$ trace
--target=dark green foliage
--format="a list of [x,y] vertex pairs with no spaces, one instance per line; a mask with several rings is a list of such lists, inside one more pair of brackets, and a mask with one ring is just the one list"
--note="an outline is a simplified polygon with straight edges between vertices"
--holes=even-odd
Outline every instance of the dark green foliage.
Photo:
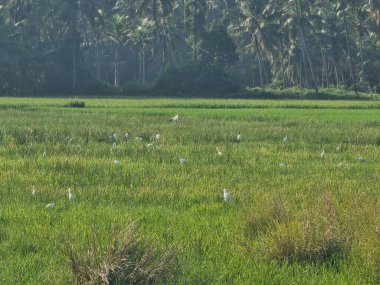
[[161,74],[154,86],[154,90],[162,94],[169,94],[180,96],[203,94],[207,94],[211,93],[214,94],[234,92],[238,90],[238,85],[228,77],[219,66],[207,66],[200,64],[189,64],[180,68],[169,68]]
[[145,84],[137,81],[134,81],[126,83],[122,88],[121,91],[122,96],[123,95],[129,96],[140,95],[147,95],[151,91],[151,87],[149,84]]
[[374,99],[373,95],[351,91],[346,88],[338,89],[340,88],[334,88],[322,89],[317,92],[314,90],[298,88],[278,89],[263,88],[255,87],[257,88],[248,89],[243,93],[237,94],[237,97],[247,98],[266,99],[302,99],[325,100],[363,100]]
[[86,106],[85,102],[79,99],[75,98],[71,100],[66,104],[65,103],[65,107],[82,108],[84,108]]
[[202,37],[200,45],[200,62],[205,65],[211,65],[218,66],[221,68],[232,65],[238,61],[239,57],[236,51],[237,47],[233,40],[228,34],[225,27],[218,26],[208,32],[205,32]]
[[106,83],[102,83],[94,81],[92,82],[90,82],[85,85],[80,89],[80,93],[88,95],[117,95],[119,92],[119,90],[113,86]]
[[[231,92],[233,85],[267,88],[307,88],[316,91],[307,98],[327,98],[317,90],[343,86],[359,92],[379,92],[380,80],[379,44],[380,10],[376,1],[309,1],[303,0],[291,1],[247,0],[235,1],[199,0],[177,1],[166,0],[84,1],[61,0],[31,1],[3,0],[0,6],[0,95],[67,94],[109,95],[119,94],[132,95],[147,95],[150,90],[134,82],[151,85],[169,74],[165,70],[169,67],[175,67],[181,74],[194,75],[192,71],[187,71],[195,63],[204,66],[197,70],[197,77],[191,82],[196,88],[189,93],[202,92]],[[174,87],[172,80],[167,88],[174,94],[187,94],[188,85],[182,77]],[[224,73],[228,69],[232,73]]]

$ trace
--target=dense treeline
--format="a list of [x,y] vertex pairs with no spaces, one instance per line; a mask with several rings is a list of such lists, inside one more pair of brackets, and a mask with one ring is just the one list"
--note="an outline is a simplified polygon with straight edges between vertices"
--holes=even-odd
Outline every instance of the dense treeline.
[[28,94],[46,92],[110,92],[123,89],[126,93],[143,91],[147,85],[166,92],[179,92],[207,90],[230,91],[239,86],[269,86],[283,88],[296,86],[315,89],[334,86],[351,88],[360,91],[377,91],[380,87],[380,0],[343,0],[173,0],[0,0],[0,94]]

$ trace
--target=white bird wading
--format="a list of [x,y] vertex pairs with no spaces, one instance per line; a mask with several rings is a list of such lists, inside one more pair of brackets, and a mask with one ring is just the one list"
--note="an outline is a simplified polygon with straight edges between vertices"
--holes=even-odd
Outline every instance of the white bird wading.
[[68,198],[70,202],[74,203],[75,202],[75,198],[73,193],[71,192],[71,188],[68,188],[68,193],[69,191],[68,196]]
[[228,203],[232,202],[231,201],[231,197],[227,190],[228,189],[223,189],[223,194],[224,200]]

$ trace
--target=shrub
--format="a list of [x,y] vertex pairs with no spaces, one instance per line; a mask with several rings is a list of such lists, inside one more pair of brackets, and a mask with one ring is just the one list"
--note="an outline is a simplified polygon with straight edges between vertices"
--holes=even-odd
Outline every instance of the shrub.
[[86,106],[85,102],[77,98],[73,98],[75,99],[71,99],[66,105],[65,103],[65,107],[82,108],[84,108]]
[[136,237],[135,225],[131,225],[116,235],[111,243],[104,253],[95,240],[96,235],[93,232],[92,244],[85,254],[81,255],[76,251],[71,243],[66,242],[64,249],[66,255],[73,275],[75,284],[150,284],[162,280],[168,276],[168,272],[170,268],[174,263],[174,254],[171,252],[161,255],[158,252],[152,245],[147,245],[143,240]]
[[238,90],[237,84],[230,79],[223,71],[220,67],[214,66],[204,66],[200,64],[189,64],[179,68],[170,67],[160,75],[153,88],[157,92],[171,95],[182,96],[198,94],[210,94],[234,92]]
[[269,99],[301,99],[324,100],[366,100],[375,99],[379,97],[368,94],[355,92],[347,89],[341,88],[322,88],[317,92],[313,90],[295,87],[283,89],[254,87],[255,88],[246,88],[245,93],[240,96],[246,98]]
[[285,204],[282,199],[277,196],[266,195],[261,202],[261,207],[257,207],[247,215],[245,222],[245,231],[249,238],[253,238],[257,237],[262,233],[267,231],[277,223],[286,222],[289,218],[289,212]]
[[80,94],[93,95],[116,95],[119,93],[119,89],[113,86],[106,83],[103,83],[95,81],[91,81],[86,84],[80,88],[79,92]]
[[270,234],[269,243],[273,247],[268,251],[272,258],[282,261],[308,263],[333,262],[337,258],[342,258],[346,256],[350,248],[349,240],[342,231],[329,223],[321,217],[308,217],[305,215],[302,221],[292,221],[288,223],[278,225],[274,231]]
[[253,252],[268,259],[284,262],[315,263],[323,263],[334,264],[336,260],[343,258],[349,254],[351,249],[351,234],[345,226],[340,221],[339,216],[330,196],[326,195],[316,202],[314,207],[310,207],[300,215],[296,216],[290,216],[282,204],[277,201],[257,219],[248,218],[246,222],[247,231],[249,240],[246,245],[250,252]]
[[140,82],[132,81],[133,82],[129,82],[124,85],[121,90],[122,95],[132,96],[135,95],[144,95],[149,93],[151,89],[151,86]]

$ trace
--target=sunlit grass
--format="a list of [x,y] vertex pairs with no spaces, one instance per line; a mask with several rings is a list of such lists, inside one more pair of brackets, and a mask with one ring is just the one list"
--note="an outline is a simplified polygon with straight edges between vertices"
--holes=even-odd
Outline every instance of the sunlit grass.
[[[114,234],[134,222],[140,226],[139,235],[156,248],[164,250],[169,248],[176,253],[178,266],[172,267],[170,283],[179,284],[341,284],[376,283],[380,275],[380,195],[378,183],[380,179],[379,148],[380,142],[378,102],[281,101],[177,99],[134,100],[84,99],[87,107],[79,109],[63,107],[68,99],[48,99],[0,98],[0,106],[7,106],[0,111],[0,284],[66,284],[74,278],[63,250],[67,238],[79,252],[85,252],[96,224],[97,240],[103,249],[113,242]],[[231,193],[232,201],[228,206],[223,199],[224,187]],[[150,137],[160,132],[160,141],[149,147]],[[176,113],[180,114],[182,124],[167,122]],[[76,200],[74,204],[68,201],[68,187],[73,189]],[[55,209],[46,209],[46,203],[56,203]],[[188,163],[180,164],[179,157],[187,158]],[[241,133],[241,143],[236,142],[237,133]],[[125,132],[131,132],[131,138],[124,139]],[[32,196],[32,185],[36,185],[36,195]],[[289,138],[287,143],[282,142],[286,134]],[[364,156],[365,163],[356,159]],[[216,146],[223,154],[218,156]],[[326,155],[320,157],[323,148]],[[116,140],[111,136],[118,133]]]

